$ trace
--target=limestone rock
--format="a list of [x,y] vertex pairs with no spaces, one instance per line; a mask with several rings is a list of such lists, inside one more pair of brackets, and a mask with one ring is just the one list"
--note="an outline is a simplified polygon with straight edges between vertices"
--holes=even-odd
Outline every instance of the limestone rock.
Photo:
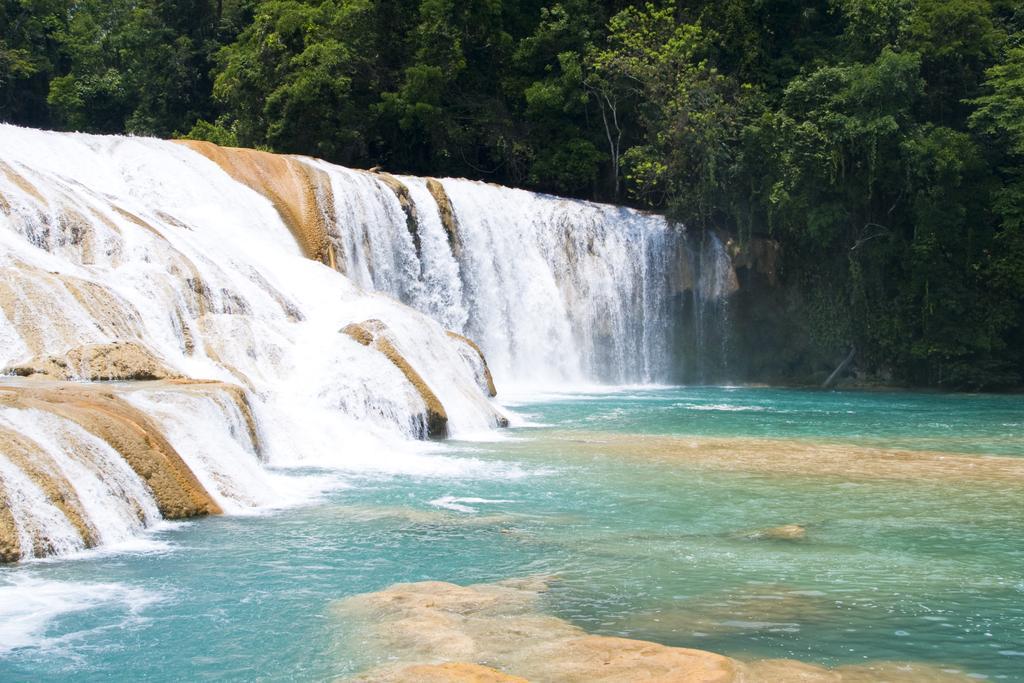
[[[90,525],[76,490],[58,464],[49,457],[45,449],[33,440],[0,424],[0,452],[36,486],[41,490],[52,505],[59,510],[76,531],[87,548],[96,545],[96,531]],[[34,556],[47,556],[56,550],[43,538],[37,538],[31,551]],[[11,551],[5,551],[0,547],[0,555],[10,555]],[[10,532],[0,531],[0,540]],[[10,546],[9,542],[0,541],[0,546]],[[7,561],[17,560],[21,555],[15,555]],[[30,549],[19,548],[21,554]]]
[[[120,454],[151,489],[161,515],[168,520],[221,513],[220,507],[205,489],[161,431],[156,423],[114,392],[101,385],[23,380],[19,383],[6,382],[0,386],[0,405],[13,408],[41,410],[68,419],[103,441]],[[53,490],[65,490],[58,482],[51,481]],[[50,476],[37,468],[39,478]],[[6,444],[12,443],[11,435],[7,435]],[[74,515],[67,515],[73,523]],[[71,505],[65,500],[64,507]]]
[[565,446],[585,452],[589,458],[598,453],[611,457],[630,457],[705,470],[747,472],[770,477],[837,477],[845,481],[950,481],[981,486],[1021,481],[1024,477],[1024,458],[1008,456],[989,456],[982,458],[939,451],[917,451],[837,443],[825,443],[796,439],[737,437],[693,437],[650,435],[616,435],[608,432],[592,433],[572,431],[559,435]]
[[115,342],[106,344],[90,344],[74,348],[62,355],[38,356],[26,362],[6,368],[4,373],[20,376],[42,375],[59,380],[117,381],[130,380],[149,380],[172,379],[181,377],[141,344],[130,342]]
[[780,526],[758,530],[747,535],[747,538],[754,540],[769,540],[800,541],[805,540],[807,532],[806,527],[798,524],[788,524]]
[[481,383],[486,390],[489,397],[497,397],[497,391],[486,358],[478,345],[470,339],[453,331],[447,331],[447,335],[451,338],[466,345],[470,349],[478,356],[482,365]]
[[233,178],[269,199],[295,237],[306,256],[336,269],[343,262],[341,241],[329,217],[333,215],[333,201],[331,184],[325,173],[299,158],[248,149],[221,147],[205,141],[179,140],[178,142],[205,156],[217,164]]
[[425,664],[402,666],[389,669],[382,669],[357,678],[361,683],[529,683],[525,678],[509,675],[495,669],[475,664],[459,662],[437,664]]
[[426,409],[426,435],[431,438],[445,438],[448,433],[447,427],[448,417],[445,409],[438,398],[419,374],[398,350],[391,338],[390,330],[381,320],[368,320],[361,323],[351,323],[340,331],[364,346],[373,348],[381,352],[399,369],[421,397]]
[[332,612],[349,626],[355,624],[371,637],[366,643],[370,657],[394,662],[363,673],[354,680],[369,682],[426,681],[542,681],[549,683],[648,681],[666,683],[863,683],[879,680],[907,683],[922,681],[949,683],[970,681],[964,674],[916,663],[875,662],[831,669],[793,660],[766,660],[743,662],[708,651],[666,646],[652,642],[588,634],[565,620],[541,612],[541,597],[551,579],[547,577],[465,586],[433,581],[394,585],[379,592],[349,597],[335,603]]
[[453,206],[442,183],[434,178],[427,178],[426,187],[436,202],[443,227],[446,233],[449,245],[453,255],[457,261],[461,259],[462,253],[462,245]]
[[19,535],[11,509],[7,499],[7,493],[1,481],[0,484],[0,564],[17,561],[22,556]]
[[421,255],[421,242],[418,227],[418,217],[415,204],[407,186],[395,177],[387,173],[379,171],[373,173],[376,178],[391,190],[395,194],[406,217],[406,226],[414,245],[417,256]]
[[[538,608],[539,596],[545,591],[547,580],[501,582],[464,587],[441,582],[399,584],[379,592],[345,599],[334,608],[343,619],[365,621],[382,648],[399,661],[434,660],[485,662],[505,673],[530,680],[564,683],[584,681],[660,680],[684,683],[730,683],[737,670],[733,660],[713,653],[665,646],[650,642],[591,635],[559,618],[544,614]],[[387,680],[388,670],[371,671],[362,680]]]

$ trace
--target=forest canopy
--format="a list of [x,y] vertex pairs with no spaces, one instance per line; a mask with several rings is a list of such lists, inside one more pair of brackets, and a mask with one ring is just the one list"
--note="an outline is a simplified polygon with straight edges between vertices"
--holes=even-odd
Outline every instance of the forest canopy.
[[340,164],[435,176],[466,176],[542,191],[658,210],[694,231],[723,231],[740,241],[767,236],[782,245],[785,324],[805,329],[825,356],[856,347],[860,367],[901,382],[962,388],[1020,386],[1024,364],[1024,8],[1018,0],[721,0],[642,3],[578,0],[0,0],[0,121],[65,130],[194,138],[321,157]]

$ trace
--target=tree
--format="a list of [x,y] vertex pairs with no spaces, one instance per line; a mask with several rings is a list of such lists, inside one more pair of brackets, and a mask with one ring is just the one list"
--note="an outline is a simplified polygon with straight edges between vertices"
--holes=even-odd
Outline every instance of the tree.
[[525,180],[533,187],[548,188],[567,194],[587,194],[592,192],[601,161],[605,158],[595,143],[598,134],[589,121],[589,94],[584,78],[584,53],[594,36],[599,34],[603,23],[601,14],[587,10],[592,3],[581,0],[570,0],[541,10],[539,23],[533,33],[519,42],[513,55],[513,73],[506,79],[506,92],[521,93],[522,99],[517,109],[523,123],[526,161],[529,167]]
[[66,26],[71,4],[69,0],[3,0],[0,4],[0,120],[28,125],[45,126],[50,120],[46,99],[49,83],[55,72],[61,57],[58,35]]
[[372,18],[372,4],[367,0],[327,0],[318,3],[293,0],[274,0],[258,4],[252,23],[244,29],[235,42],[221,49],[217,55],[218,69],[212,93],[229,114],[220,124],[234,132],[242,145],[266,145],[278,150],[315,155],[337,161],[349,161],[360,156],[365,147],[367,91],[373,87],[372,74],[367,64],[372,54],[369,42],[373,33],[367,30]]

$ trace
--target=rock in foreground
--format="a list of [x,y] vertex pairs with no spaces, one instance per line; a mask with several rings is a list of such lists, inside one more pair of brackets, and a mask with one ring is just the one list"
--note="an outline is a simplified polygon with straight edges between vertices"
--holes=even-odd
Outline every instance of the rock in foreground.
[[743,662],[708,651],[667,646],[651,642],[589,634],[568,622],[542,612],[540,602],[549,580],[534,578],[463,587],[441,582],[398,584],[381,591],[347,598],[334,604],[334,612],[348,626],[354,625],[365,635],[364,650],[373,660],[394,662],[370,670],[354,678],[358,681],[380,683],[423,681],[462,681],[499,682],[527,680],[554,683],[645,681],[681,683],[863,683],[870,681],[951,683],[971,680],[961,674],[920,664],[883,662],[831,669],[792,660],[769,660]]

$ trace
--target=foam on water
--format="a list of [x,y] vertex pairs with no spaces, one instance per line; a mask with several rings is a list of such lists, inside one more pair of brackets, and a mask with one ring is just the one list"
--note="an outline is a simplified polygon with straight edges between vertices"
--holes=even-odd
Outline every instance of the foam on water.
[[59,649],[65,643],[76,638],[76,633],[63,633],[58,637],[48,637],[47,629],[53,621],[65,615],[102,608],[117,610],[124,624],[133,621],[148,607],[161,599],[144,589],[115,583],[90,583],[44,580],[25,573],[8,577],[0,577],[0,655],[27,648],[47,650]]
[[499,504],[514,503],[515,501],[503,499],[491,499],[475,497],[466,497],[444,496],[439,498],[429,501],[430,505],[437,507],[465,513],[476,513],[478,509],[466,504]]

